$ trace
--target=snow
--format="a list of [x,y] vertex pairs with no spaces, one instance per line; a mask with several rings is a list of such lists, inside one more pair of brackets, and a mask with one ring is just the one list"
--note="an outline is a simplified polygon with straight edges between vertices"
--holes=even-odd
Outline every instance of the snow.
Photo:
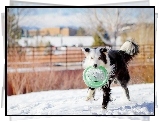
[[[27,68],[13,68],[9,67],[7,68],[7,72],[17,72],[22,73],[29,72],[33,72],[48,71],[52,71],[67,70],[65,69],[70,70],[75,70],[83,68],[80,66],[82,65],[81,62],[77,62],[75,63],[66,63],[68,64],[64,63],[54,63],[55,66],[49,67],[41,67]],[[31,65],[32,62],[28,62],[28,65],[30,63]],[[22,64],[27,64],[27,62],[26,62]],[[13,64],[18,64],[16,63],[15,63]],[[18,63],[20,64],[19,61]],[[67,64],[67,68],[66,66]]]
[[[44,36],[45,37],[39,36],[33,36],[35,37],[26,38],[28,37],[23,37],[20,39],[16,40],[20,46],[24,47],[27,46],[28,43],[28,46],[32,46],[35,47],[39,45],[40,43],[45,44],[47,44],[49,41],[51,45],[53,45],[57,47],[64,46],[73,46],[73,45],[78,47],[79,45],[88,46],[88,47],[92,46],[93,42],[94,42],[94,38],[91,36],[66,36],[60,37]],[[116,45],[118,46],[122,45],[121,37],[119,35],[116,40]],[[115,43],[115,39],[113,38],[112,38],[109,40],[113,43]],[[27,41],[27,45],[26,43]]]
[[37,46],[42,42],[44,44],[48,43],[49,41],[50,43],[50,44],[58,47],[61,46],[65,45],[68,46],[73,46],[73,45],[77,46],[81,44],[84,46],[91,46],[93,44],[94,40],[92,36],[70,36],[56,37],[46,36],[42,37],[40,36],[36,36],[32,38],[30,38],[22,37],[21,39],[17,40],[18,44],[23,47],[27,46],[26,45],[25,41],[26,42],[28,43],[28,46],[32,46],[36,47]]
[[[7,115],[141,115],[142,116],[129,117],[132,119],[138,119],[147,120],[143,115],[154,115],[154,107],[155,109],[154,100],[154,86],[153,82],[148,84],[142,84],[130,85],[128,86],[130,94],[131,100],[132,101],[128,101],[126,98],[124,91],[120,86],[116,87],[111,87],[112,89],[112,93],[111,98],[112,96],[113,101],[109,103],[107,110],[103,110],[101,109],[102,99],[102,91],[98,89],[96,93],[96,101],[85,101],[85,100],[87,93],[87,89],[81,89],[59,90],[55,90],[38,92],[34,92],[26,94],[10,96],[7,96]],[[26,119],[27,117],[28,116],[23,116],[22,119]]]

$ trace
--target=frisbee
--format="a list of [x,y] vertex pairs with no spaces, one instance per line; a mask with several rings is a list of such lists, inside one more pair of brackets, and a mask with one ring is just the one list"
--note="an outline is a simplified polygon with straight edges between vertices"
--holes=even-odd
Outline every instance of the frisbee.
[[106,84],[108,80],[108,73],[106,69],[104,67],[100,66],[96,68],[93,67],[91,66],[87,68],[83,71],[83,79],[85,83],[88,87],[95,88],[101,87],[102,86]]

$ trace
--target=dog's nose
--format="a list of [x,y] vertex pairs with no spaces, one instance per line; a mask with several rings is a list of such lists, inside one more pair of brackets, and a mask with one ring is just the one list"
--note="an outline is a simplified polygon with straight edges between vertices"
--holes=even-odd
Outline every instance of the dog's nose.
[[95,65],[92,67],[96,68],[97,66],[97,64],[93,64]]

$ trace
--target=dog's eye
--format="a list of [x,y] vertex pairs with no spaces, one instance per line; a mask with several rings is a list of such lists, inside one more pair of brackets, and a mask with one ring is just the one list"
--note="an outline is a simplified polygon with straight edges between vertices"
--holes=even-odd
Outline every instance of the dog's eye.
[[93,59],[92,56],[91,59]]
[[98,60],[101,60],[101,57],[99,57]]

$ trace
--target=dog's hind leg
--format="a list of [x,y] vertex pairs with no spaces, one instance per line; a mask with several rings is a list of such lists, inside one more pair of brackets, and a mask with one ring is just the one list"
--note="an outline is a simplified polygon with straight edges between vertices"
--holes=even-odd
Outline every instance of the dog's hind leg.
[[94,99],[92,100],[95,100],[94,96],[95,98],[95,90],[97,89],[89,87],[88,90],[88,94],[86,98],[86,101]]
[[125,71],[124,72],[122,71],[121,70],[120,75],[119,73],[117,78],[120,83],[122,88],[124,89],[125,93],[126,96],[129,101],[130,101],[129,88],[128,90],[127,85],[130,79],[129,73],[127,69],[125,67]]
[[118,80],[120,83],[122,88],[124,89],[125,93],[126,96],[129,101],[130,101],[130,99],[129,90],[127,86],[129,78],[128,80],[119,80],[118,78]]
[[129,89],[128,89],[126,84],[121,84],[121,85],[125,92],[125,94],[128,100],[130,101]]

